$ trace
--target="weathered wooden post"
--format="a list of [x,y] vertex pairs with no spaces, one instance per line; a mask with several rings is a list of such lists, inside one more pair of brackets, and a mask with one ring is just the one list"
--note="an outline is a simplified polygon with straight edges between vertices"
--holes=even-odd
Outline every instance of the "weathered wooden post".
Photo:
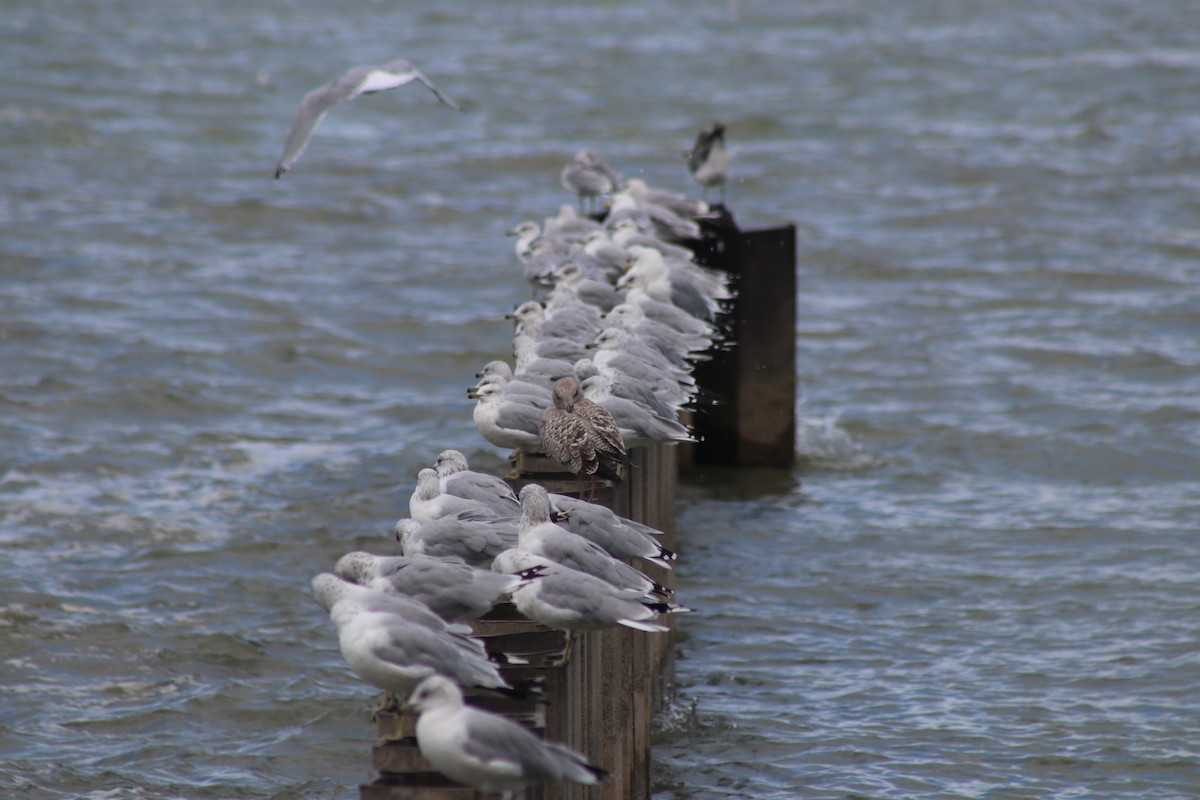
[[740,230],[728,210],[722,208],[723,217],[708,226],[704,239],[686,241],[700,263],[728,273],[738,293],[724,322],[730,342],[709,361],[698,364],[694,372],[697,384],[719,398],[716,406],[700,402],[694,422],[701,441],[692,447],[692,461],[696,464],[787,467],[794,462],[796,421],[795,408],[796,231],[794,225],[751,231]]

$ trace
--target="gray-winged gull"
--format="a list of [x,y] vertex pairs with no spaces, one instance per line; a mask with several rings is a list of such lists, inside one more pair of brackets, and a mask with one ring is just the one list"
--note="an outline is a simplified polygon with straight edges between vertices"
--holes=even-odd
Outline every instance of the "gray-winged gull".
[[454,621],[478,618],[490,610],[516,587],[516,580],[499,579],[494,572],[476,569],[457,557],[442,558],[427,556],[378,556],[363,552],[352,552],[340,557],[334,568],[334,573],[345,580],[388,594],[399,594],[421,602],[443,619]]
[[337,630],[340,649],[346,662],[360,678],[392,695],[406,695],[416,683],[432,675],[443,675],[466,687],[489,689],[509,689],[509,685],[483,652],[479,641],[451,630],[439,632],[411,621],[404,609],[411,601],[352,584],[325,572],[312,580],[312,592],[319,605],[327,611]]
[[685,217],[697,217],[709,214],[710,210],[709,206],[706,202],[678,193],[648,186],[645,181],[639,178],[629,178],[626,183],[626,189],[639,205],[656,205],[668,208],[677,215]]
[[611,193],[619,189],[619,180],[614,172],[590,150],[582,150],[576,154],[572,162],[562,169],[560,176],[560,181],[563,187],[574,194],[578,199],[580,210],[584,208],[585,201],[591,204],[598,196]]
[[439,474],[434,469],[426,468],[419,471],[416,487],[410,498],[409,507],[410,517],[423,524],[438,518],[466,511],[482,515],[500,516],[488,504],[442,492]]
[[397,521],[393,529],[394,536],[400,544],[402,553],[406,555],[424,555],[436,557],[457,557],[476,567],[487,569],[496,555],[505,549],[516,546],[518,539],[518,518],[498,518],[491,514],[481,515],[467,511],[438,518],[425,524],[407,518]]
[[673,604],[655,601],[635,589],[621,589],[591,575],[574,570],[524,550],[516,549],[499,554],[492,568],[499,572],[522,575],[525,579],[512,595],[513,602],[521,613],[533,620],[553,629],[568,632],[567,642],[558,666],[568,663],[577,632],[603,629],[620,625],[647,632],[665,632],[670,629],[652,621],[661,613],[675,613],[689,610]]
[[598,377],[602,380],[592,386],[601,385],[603,393],[625,398],[653,411],[658,416],[665,419],[678,419],[677,409],[687,400],[686,396],[682,396],[682,401],[674,406],[666,402],[659,396],[652,384],[613,369],[600,370],[591,359],[580,359],[575,366],[575,377],[581,384],[594,377]]
[[607,507],[561,494],[548,494],[552,511],[558,511],[563,518],[554,520],[557,525],[598,545],[615,558],[629,558],[640,557],[670,570],[669,562],[676,559],[676,554],[662,547],[654,536],[662,533],[648,526],[618,515]]
[[465,705],[461,691],[450,680],[436,676],[424,680],[413,692],[406,706],[419,712],[416,735],[420,751],[433,767],[456,782],[473,787],[477,792],[497,792],[508,800],[518,791],[533,783],[566,781],[592,785],[603,779],[606,773],[579,754],[562,745],[541,740],[515,722],[490,712]]
[[341,78],[307,93],[298,107],[282,154],[275,172],[276,180],[290,169],[307,147],[315,129],[334,106],[363,94],[369,94],[402,86],[414,80],[420,81],[444,104],[461,111],[455,102],[445,95],[422,73],[406,61],[397,58],[382,65],[356,66],[346,72]]
[[521,490],[522,514],[517,547],[563,565],[594,576],[621,588],[635,589],[643,593],[653,592],[665,596],[671,594],[669,590],[653,581],[642,572],[614,558],[598,545],[561,527],[550,521],[550,504],[545,488],[531,483]]
[[501,516],[517,516],[520,512],[520,503],[518,497],[506,481],[496,476],[471,470],[464,454],[458,450],[448,449],[441,452],[435,462],[434,468],[439,477],[439,487],[442,493],[463,498],[486,505]]
[[473,420],[484,439],[497,447],[517,449],[532,452],[540,452],[541,444],[539,428],[543,410],[530,396],[507,396],[502,385],[494,384],[480,384],[477,389],[468,394],[478,402],[473,411]]

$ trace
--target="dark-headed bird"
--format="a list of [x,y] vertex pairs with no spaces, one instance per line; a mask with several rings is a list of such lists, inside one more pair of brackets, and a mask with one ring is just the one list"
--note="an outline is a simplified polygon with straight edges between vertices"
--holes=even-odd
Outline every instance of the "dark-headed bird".
[[726,150],[724,138],[725,126],[718,122],[699,131],[691,150],[684,153],[687,159],[689,171],[703,190],[706,200],[710,187],[719,186],[722,202],[724,202],[725,188],[733,155]]

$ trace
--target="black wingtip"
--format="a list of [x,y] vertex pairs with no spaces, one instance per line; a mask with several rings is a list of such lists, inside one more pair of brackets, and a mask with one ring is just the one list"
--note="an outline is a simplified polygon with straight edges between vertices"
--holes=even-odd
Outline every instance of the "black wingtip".
[[522,702],[539,701],[544,698],[544,692],[542,686],[536,685],[532,682],[522,682],[513,688],[501,687],[475,687],[477,691],[495,696],[499,696]]

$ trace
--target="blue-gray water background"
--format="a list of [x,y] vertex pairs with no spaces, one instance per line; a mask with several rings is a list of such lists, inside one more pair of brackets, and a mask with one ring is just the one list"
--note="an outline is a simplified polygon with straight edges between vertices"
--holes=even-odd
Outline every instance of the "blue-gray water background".
[[[0,726],[0,795],[27,798],[352,798],[368,771],[370,690],[343,666],[330,625],[306,594],[308,578],[351,548],[389,552],[388,527],[405,509],[416,471],[447,446],[498,472],[503,455],[477,437],[463,391],[482,362],[504,355],[510,330],[500,315],[528,296],[504,230],[568,202],[556,175],[573,151],[590,146],[626,174],[689,190],[680,154],[702,124],[721,118],[740,154],[728,201],[744,226],[798,222],[800,433],[790,473],[712,471],[680,492],[680,599],[700,610],[681,625],[677,698],[655,743],[659,798],[1197,798],[1200,786],[1200,6],[1164,0],[1109,2],[856,2],[352,3],[8,0],[0,12]],[[455,115],[417,86],[356,101],[332,113],[295,169],[277,183],[271,174],[298,99],[351,65],[406,56],[470,109]]]

